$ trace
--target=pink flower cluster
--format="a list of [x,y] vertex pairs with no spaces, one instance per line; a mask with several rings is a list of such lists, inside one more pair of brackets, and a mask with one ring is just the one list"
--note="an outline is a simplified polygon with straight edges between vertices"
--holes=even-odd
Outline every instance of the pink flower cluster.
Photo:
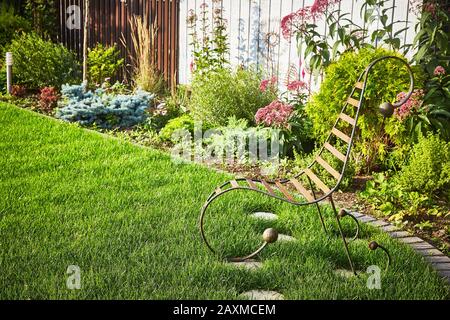
[[304,7],[295,12],[293,12],[283,18],[281,22],[281,26],[283,37],[286,39],[290,39],[296,31],[301,29],[306,22],[318,19],[326,10],[328,6],[333,5],[341,1],[342,0],[315,0],[312,6]]
[[278,79],[276,76],[273,76],[273,77],[269,79],[265,79],[261,81],[260,86],[260,90],[261,92],[265,92],[266,90],[270,88],[274,88],[276,86]]
[[282,128],[289,129],[289,124],[288,122],[293,112],[293,107],[278,100],[272,101],[272,103],[265,107],[261,108],[257,111],[255,116],[255,120],[257,124],[262,124],[269,127]]
[[434,75],[437,76],[445,75],[446,74],[446,70],[441,66],[437,66],[434,71]]
[[303,90],[303,89],[307,90],[308,88],[307,83],[304,82],[300,80],[294,80],[296,81],[292,81],[287,84],[287,90],[290,91],[298,91],[296,92]]
[[[423,102],[424,92],[422,89],[416,89],[408,100],[399,108],[395,109],[394,115],[400,120],[404,120],[406,118],[414,112],[417,112],[422,105]],[[397,95],[397,101],[401,101],[405,98],[407,94],[404,92],[402,92]]]

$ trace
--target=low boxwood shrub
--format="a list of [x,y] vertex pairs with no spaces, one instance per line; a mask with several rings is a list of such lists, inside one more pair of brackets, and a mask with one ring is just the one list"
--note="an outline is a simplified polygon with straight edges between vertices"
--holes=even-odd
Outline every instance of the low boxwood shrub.
[[229,117],[235,116],[236,118],[248,120],[250,124],[254,124],[255,120],[254,117],[257,110],[262,107],[266,106],[276,99],[276,95],[272,91],[268,90],[263,92],[260,89],[261,76],[256,71],[239,68],[235,71],[224,68],[201,74],[195,74],[192,84],[192,93],[189,107],[193,115],[194,119],[201,121],[205,124],[212,126],[225,126]]
[[419,137],[418,143],[414,145],[406,165],[402,167],[401,171],[397,175],[396,179],[401,187],[407,191],[418,191],[422,193],[429,194],[438,192],[439,190],[444,191],[450,189],[450,142],[446,142],[440,139],[439,135],[427,134],[429,135]]
[[48,86],[59,88],[66,83],[73,83],[78,82],[80,75],[80,67],[76,59],[75,55],[62,45],[53,43],[49,41],[44,40],[39,36],[33,33],[24,34],[12,41],[7,50],[13,52],[14,62],[13,70],[15,83],[25,85],[30,89],[37,89]]
[[[358,125],[360,129],[358,138],[355,144],[355,152],[361,154],[358,158],[362,159],[362,163],[358,163],[361,171],[369,172],[379,166],[388,163],[387,159],[389,148],[404,148],[409,142],[405,126],[395,117],[385,120],[383,132],[383,117],[377,109],[382,102],[395,102],[398,94],[403,91],[407,91],[409,87],[409,77],[407,71],[403,65],[393,60],[385,60],[377,65],[371,72],[365,95],[366,99],[362,109]],[[366,48],[356,52],[349,52],[345,54],[336,62],[331,64],[326,70],[326,75],[318,93],[312,96],[306,107],[306,112],[312,121],[314,134],[319,141],[323,142],[326,138],[346,100],[359,76],[372,61],[382,56],[391,55],[401,56],[397,53],[380,48],[376,49]],[[423,87],[424,74],[419,68],[414,68],[417,88]],[[403,159],[399,157],[393,165],[399,165]]]
[[64,99],[60,104],[61,108],[56,113],[56,117],[69,122],[77,122],[84,126],[88,126],[95,125],[101,128],[109,129],[116,128],[129,128],[145,121],[147,115],[146,111],[150,106],[153,101],[154,95],[144,91],[138,91],[131,95],[121,95],[108,94],[102,89],[98,89],[94,92],[90,91],[85,92],[85,85],[63,85],[61,93]]
[[174,133],[179,130],[187,130],[191,135],[194,131],[194,122],[193,118],[189,115],[187,114],[182,115],[182,116],[169,120],[165,127],[160,131],[159,135],[162,141],[169,141],[176,142],[172,139],[174,138]]

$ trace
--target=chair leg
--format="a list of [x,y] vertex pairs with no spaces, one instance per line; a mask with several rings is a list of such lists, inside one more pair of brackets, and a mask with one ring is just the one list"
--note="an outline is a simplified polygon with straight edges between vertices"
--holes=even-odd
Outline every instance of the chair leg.
[[351,258],[350,253],[348,248],[348,244],[346,240],[345,236],[342,229],[338,213],[335,206],[332,196],[330,194],[329,199],[330,197],[330,202],[332,206],[335,216],[338,226],[339,230],[344,246],[346,253],[351,269],[355,276],[356,275],[357,275],[354,268],[353,262]]
[[[325,225],[323,216],[322,215],[319,204],[317,203],[316,202],[316,207],[319,215],[322,226],[325,233],[328,237],[330,236]],[[314,199],[317,199],[316,196],[314,189],[312,185],[311,179],[308,176],[309,184],[310,184],[310,188],[312,191]]]

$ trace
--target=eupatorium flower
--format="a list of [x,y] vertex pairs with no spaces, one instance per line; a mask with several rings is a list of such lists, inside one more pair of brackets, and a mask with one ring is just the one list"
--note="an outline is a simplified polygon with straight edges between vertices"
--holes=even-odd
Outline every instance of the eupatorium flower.
[[286,39],[290,39],[296,31],[300,31],[304,26],[307,22],[318,19],[326,10],[328,6],[335,4],[342,0],[315,0],[312,6],[309,6],[302,8],[295,12],[293,12],[286,16],[281,20],[281,26],[283,37]]
[[434,71],[434,75],[437,76],[445,75],[446,73],[445,69],[441,66],[437,66]]
[[[406,118],[414,112],[417,112],[422,105],[423,102],[424,92],[422,89],[416,89],[408,100],[399,108],[395,109],[394,113],[396,117],[400,120],[404,120]],[[407,94],[404,92],[402,92],[397,95],[397,101],[401,101],[405,98]]]
[[304,82],[299,80],[295,80],[288,83],[287,87],[288,91],[299,91],[303,89],[307,89],[307,84]]
[[279,79],[275,76],[274,76],[270,79],[265,79],[261,81],[260,86],[260,90],[261,92],[265,92],[268,88],[272,88],[275,87],[276,84],[278,80]]
[[255,116],[255,120],[257,124],[262,124],[266,126],[271,127],[289,129],[289,124],[288,122],[293,112],[293,107],[278,100],[272,101],[272,103],[265,107],[261,108],[257,111]]

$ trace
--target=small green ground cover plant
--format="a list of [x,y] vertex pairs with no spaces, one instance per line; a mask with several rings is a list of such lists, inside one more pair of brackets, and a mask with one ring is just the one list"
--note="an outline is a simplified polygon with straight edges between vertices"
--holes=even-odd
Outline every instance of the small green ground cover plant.
[[[292,206],[255,194],[238,193],[215,204],[205,223],[213,244],[221,244],[226,254],[239,255],[260,244],[262,231],[269,226],[296,237],[299,241],[274,243],[260,255],[265,267],[254,271],[232,267],[208,252],[198,235],[198,212],[203,200],[217,185],[229,179],[230,175],[216,172],[195,164],[175,163],[168,155],[83,129],[75,125],[57,121],[0,102],[0,167],[0,243],[9,249],[0,251],[0,299],[238,299],[241,293],[256,288],[281,292],[288,299],[449,299],[450,293],[443,281],[414,250],[367,225],[362,225],[362,239],[352,243],[350,249],[358,269],[364,270],[368,265],[379,265],[383,268],[385,261],[381,253],[371,253],[367,247],[367,239],[374,239],[387,246],[395,259],[388,273],[382,273],[381,290],[368,290],[367,275],[348,279],[335,274],[334,270],[348,266],[340,237],[334,234],[329,238],[323,233],[314,207],[293,210]],[[81,268],[82,290],[68,290],[66,285],[68,265],[77,265]],[[275,212],[281,217],[273,223],[250,219],[249,213],[262,210]],[[330,208],[323,207],[327,225],[333,231],[334,222]],[[353,222],[343,219],[344,231],[351,233],[354,229]]]

